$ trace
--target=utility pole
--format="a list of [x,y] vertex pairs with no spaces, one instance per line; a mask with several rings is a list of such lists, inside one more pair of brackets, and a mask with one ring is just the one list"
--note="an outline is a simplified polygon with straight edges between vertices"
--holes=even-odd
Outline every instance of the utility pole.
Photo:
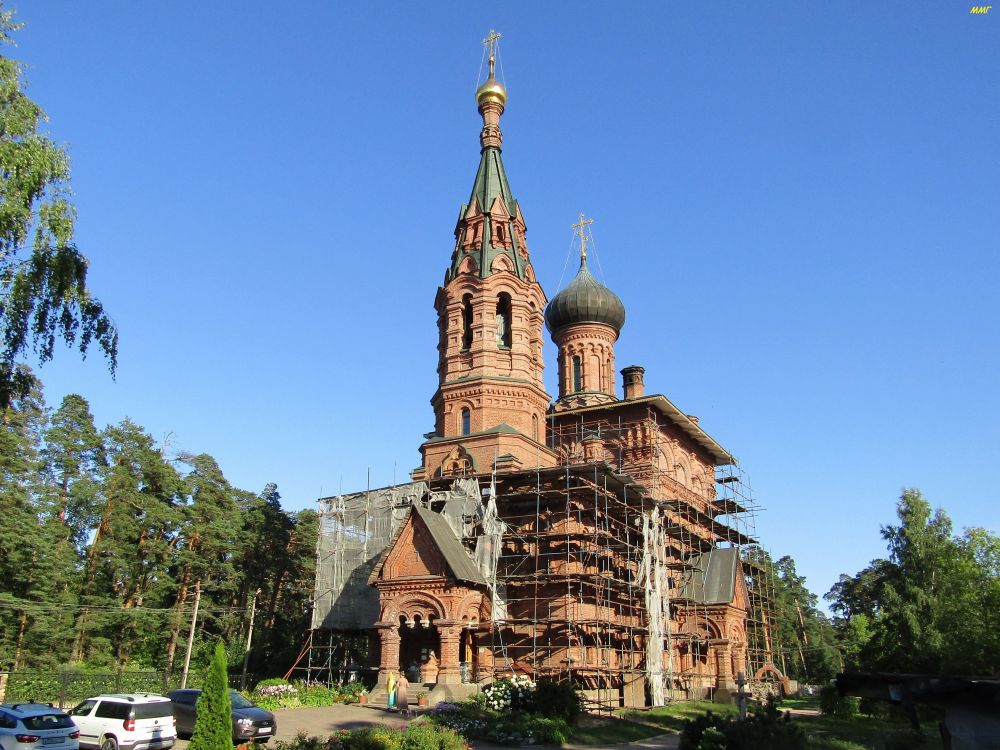
[[262,591],[259,587],[254,593],[252,597],[251,604],[250,619],[241,679],[241,689],[246,690],[247,686],[246,684],[248,663],[253,633],[255,610],[256,600]]
[[199,578],[195,585],[195,600],[192,618],[187,641],[186,651],[180,687],[184,689],[186,685],[196,626],[201,595],[201,582]]

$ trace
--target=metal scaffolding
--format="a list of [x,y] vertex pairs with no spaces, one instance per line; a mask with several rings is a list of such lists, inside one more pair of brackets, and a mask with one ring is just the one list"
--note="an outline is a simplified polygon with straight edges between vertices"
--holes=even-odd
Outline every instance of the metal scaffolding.
[[[334,658],[334,634],[362,633],[380,617],[377,592],[367,584],[369,574],[413,503],[441,513],[475,559],[490,587],[492,620],[476,635],[465,674],[478,681],[516,673],[578,681],[593,706],[651,705],[710,690],[726,658],[752,678],[773,661],[771,584],[756,537],[756,507],[746,475],[738,465],[689,460],[668,443],[662,415],[651,407],[624,419],[563,415],[549,427],[549,447],[562,460],[559,466],[415,483],[321,499],[315,601],[310,639],[299,665],[313,677],[342,678],[341,670],[361,671],[361,658],[344,649]],[[720,619],[735,596],[743,596],[743,643],[719,632]],[[488,646],[488,661],[475,655]]]

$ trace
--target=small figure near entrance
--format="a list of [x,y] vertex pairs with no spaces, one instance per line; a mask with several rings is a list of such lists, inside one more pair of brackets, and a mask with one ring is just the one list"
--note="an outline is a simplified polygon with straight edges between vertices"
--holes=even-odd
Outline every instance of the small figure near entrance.
[[404,672],[401,672],[398,680],[396,684],[395,703],[397,708],[401,715],[411,716],[408,700],[408,696],[407,689],[409,684]]
[[396,704],[396,690],[397,686],[394,672],[390,670],[387,680],[387,710],[393,710]]
[[438,661],[433,651],[428,656],[426,662],[421,666],[420,673],[420,679],[423,684],[431,684],[436,683],[439,670]]

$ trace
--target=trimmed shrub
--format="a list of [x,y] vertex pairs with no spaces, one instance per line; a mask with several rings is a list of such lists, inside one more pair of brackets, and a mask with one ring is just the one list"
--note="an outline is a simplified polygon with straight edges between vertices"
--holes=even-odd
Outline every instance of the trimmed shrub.
[[195,708],[197,712],[194,730],[189,746],[189,750],[233,750],[233,735],[231,702],[229,694],[227,665],[224,647],[218,643]]

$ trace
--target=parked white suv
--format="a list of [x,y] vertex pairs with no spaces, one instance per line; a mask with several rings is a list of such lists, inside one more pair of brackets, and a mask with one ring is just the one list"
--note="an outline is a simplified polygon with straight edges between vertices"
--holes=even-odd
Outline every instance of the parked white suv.
[[172,702],[166,697],[149,694],[113,694],[98,696],[85,700],[69,712],[80,731],[79,742],[81,747],[103,750],[166,750],[174,745],[176,738],[176,727],[174,719]]
[[71,718],[65,713],[49,704],[23,703],[0,705],[0,750],[77,750],[79,733]]

